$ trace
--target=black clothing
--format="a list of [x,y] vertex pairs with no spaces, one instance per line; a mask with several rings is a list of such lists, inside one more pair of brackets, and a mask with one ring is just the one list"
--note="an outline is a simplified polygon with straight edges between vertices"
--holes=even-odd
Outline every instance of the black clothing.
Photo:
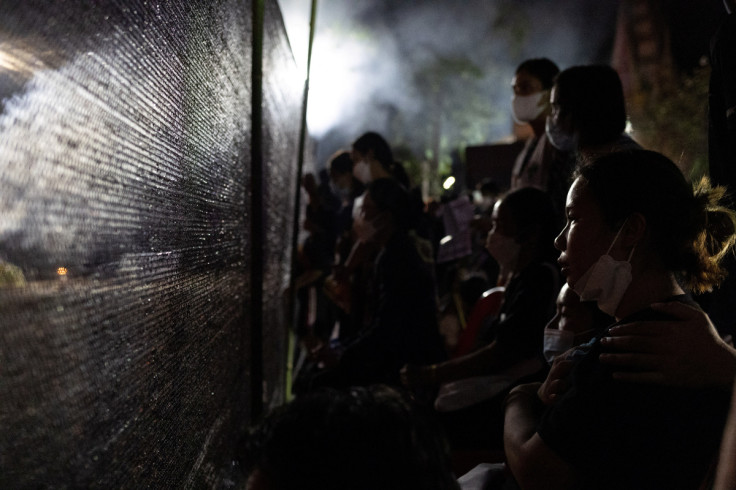
[[[585,348],[579,350],[571,356],[578,361],[569,377],[570,388],[555,405],[545,411],[537,430],[544,442],[559,456],[574,467],[584,477],[583,488],[618,489],[650,488],[683,489],[698,488],[717,453],[729,405],[729,395],[717,389],[688,389],[646,384],[625,383],[612,379],[612,369],[599,363],[599,354],[603,351],[599,337]],[[663,314],[647,308],[619,322],[666,320]],[[696,305],[684,295],[672,299]]]
[[441,362],[447,358],[443,340],[439,332],[437,316],[436,291],[432,264],[421,254],[415,238],[407,234],[395,234],[376,259],[372,298],[374,305],[370,326],[360,333],[346,348],[337,366],[316,383],[337,386],[367,385],[377,383],[400,386],[399,371],[406,364],[426,365]]
[[509,282],[504,293],[504,301],[498,316],[493,319],[488,329],[480,335],[481,344],[485,345],[495,340],[503,345],[506,352],[510,353],[510,364],[526,359],[541,356],[543,347],[544,327],[554,315],[556,298],[561,286],[561,280],[557,266],[549,262],[540,261],[529,265]]

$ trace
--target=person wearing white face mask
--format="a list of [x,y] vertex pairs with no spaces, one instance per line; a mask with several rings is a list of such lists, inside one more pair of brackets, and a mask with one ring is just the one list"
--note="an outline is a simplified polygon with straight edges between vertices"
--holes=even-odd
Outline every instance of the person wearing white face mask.
[[[365,191],[353,199],[351,214],[351,229],[348,239],[340,243],[337,260],[338,265],[326,282],[326,292],[340,308],[343,312],[340,319],[341,336],[350,337],[362,328],[364,323],[366,305],[362,299],[367,295],[364,289],[366,281],[361,277],[367,273],[366,268],[377,252],[376,246],[369,241],[361,239],[358,233],[364,233],[365,229],[357,230],[354,226],[355,222],[362,224],[360,219],[364,199],[366,195]],[[351,145],[350,157],[352,161],[352,175],[361,185],[365,186],[377,179],[394,178],[407,188],[409,181],[402,181],[398,176],[405,177],[405,173],[400,171],[401,167],[394,162],[392,150],[385,138],[376,132],[368,131],[357,138]]]
[[426,254],[421,240],[411,230],[414,219],[408,192],[395,179],[376,179],[368,185],[366,197],[357,225],[359,239],[371,244],[378,253],[369,260],[372,273],[366,285],[368,323],[355,335],[333,350],[327,346],[315,353],[315,360],[325,365],[311,381],[311,387],[322,386],[343,387],[376,383],[399,385],[399,370],[407,363],[421,364],[443,361],[447,356],[437,322],[436,287],[432,257]]
[[606,65],[587,65],[568,68],[557,75],[550,93],[551,110],[545,122],[545,130],[550,143],[560,150],[575,153],[579,165],[589,163],[599,157],[612,152],[638,149],[642,147],[624,132],[627,119],[623,89],[620,78],[614,69]]
[[[395,164],[393,157],[393,153],[387,141],[380,134],[370,131],[363,134],[353,142],[351,149],[350,155],[353,162],[353,176],[365,186],[374,180],[381,178],[393,178],[392,170]],[[353,211],[353,218],[357,217],[360,212],[362,204],[365,194],[355,197]],[[406,187],[407,183],[402,182]]]
[[[504,446],[511,472],[522,488],[602,488],[609,489],[654,488],[678,489],[699,488],[718,450],[729,401],[728,393],[713,385],[689,388],[628,382],[614,376],[612,368],[601,363],[600,356],[608,352],[604,333],[583,349],[577,349],[566,358],[572,361],[568,377],[549,376],[545,382],[517,386],[506,400]],[[613,311],[618,325],[663,321],[671,317],[657,304],[679,302],[698,308],[687,292],[708,290],[723,279],[722,257],[732,251],[736,236],[736,213],[721,204],[724,188],[712,188],[705,179],[693,189],[675,164],[655,151],[614,152],[580,168],[567,197],[567,224],[554,243],[561,252],[559,262],[568,284]],[[567,383],[568,390],[557,390],[558,396],[549,399],[547,383]],[[578,285],[588,276],[585,286]]]
[[550,112],[549,99],[555,76],[560,72],[556,64],[546,58],[528,59],[519,65],[512,80],[512,117],[519,124],[529,124],[533,133],[516,159],[512,172],[510,190],[530,186],[538,187],[548,192],[559,209],[561,215],[572,169],[572,160],[566,151],[561,151],[551,145],[545,132],[545,122]]
[[373,132],[366,132],[353,142],[351,152],[351,157],[353,161],[353,175],[365,185],[379,178],[392,178],[392,168],[394,164],[393,154],[391,149],[386,140],[380,134]]
[[568,351],[574,347],[586,343],[602,332],[603,328],[613,323],[613,319],[599,310],[594,302],[582,302],[580,298],[567,284],[563,284],[557,299],[557,312],[544,329],[543,354],[547,362],[551,364],[556,357]]

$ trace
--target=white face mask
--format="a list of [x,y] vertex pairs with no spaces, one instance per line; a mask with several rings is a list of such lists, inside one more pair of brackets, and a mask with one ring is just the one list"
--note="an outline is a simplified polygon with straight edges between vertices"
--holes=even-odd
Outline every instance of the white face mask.
[[356,163],[353,168],[353,176],[361,182],[366,185],[372,181],[372,177],[371,173],[370,166],[365,160],[366,159],[362,159]]
[[517,123],[521,124],[535,120],[544,110],[547,106],[547,104],[540,104],[544,97],[548,97],[548,91],[543,91],[534,94],[523,96],[514,95],[512,98],[512,116]]
[[348,187],[343,187],[337,184],[333,181],[330,181],[330,188],[333,194],[342,202],[348,202],[350,199],[351,189]]
[[555,357],[565,352],[574,346],[574,342],[575,334],[571,331],[548,328],[544,329],[543,354],[548,363],[552,363]]
[[568,330],[562,330],[550,328],[545,328],[544,332],[543,349],[543,354],[548,363],[551,364],[557,356],[576,346],[575,338],[593,331],[593,328],[576,334]]
[[551,116],[548,116],[545,125],[545,131],[548,139],[554,147],[561,151],[572,151],[576,149],[577,145],[577,138],[561,129],[559,125],[555,122]]
[[509,237],[492,231],[487,237],[486,248],[500,266],[507,270],[513,269],[516,265],[519,256],[520,246],[513,237]]
[[630,260],[634,252],[633,247],[627,261],[616,261],[609,254],[623,228],[622,225],[605,255],[601,256],[572,287],[579,296],[581,301],[596,301],[599,309],[610,316],[614,316],[622,298],[632,280]]

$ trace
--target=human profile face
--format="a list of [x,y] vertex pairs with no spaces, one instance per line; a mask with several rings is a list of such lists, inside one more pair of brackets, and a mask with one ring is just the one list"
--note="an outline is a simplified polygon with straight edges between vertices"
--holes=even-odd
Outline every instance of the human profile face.
[[516,224],[507,205],[506,206],[503,200],[495,204],[491,217],[492,227],[487,236],[485,246],[490,255],[494,258],[501,268],[506,273],[514,271],[518,264],[519,255],[521,247],[516,238],[518,234]]
[[550,112],[548,116],[551,124],[556,126],[568,133],[572,134],[573,130],[569,114],[566,113],[560,99],[559,89],[555,83],[550,92]]
[[366,159],[366,155],[365,155],[359,151],[353,148],[350,153],[351,159],[353,163],[353,166],[362,160]]
[[615,236],[615,232],[610,229],[605,222],[599,206],[590,191],[581,179],[577,178],[573,183],[568,193],[565,210],[566,216],[566,225],[554,241],[555,247],[561,252],[558,262],[569,286],[573,287],[580,278],[600,257],[606,253]]
[[578,295],[565,283],[560,292],[557,301],[557,329],[565,331],[571,331],[576,334],[582,333],[590,330],[592,323],[592,316],[590,311],[585,305],[581,303]]
[[488,240],[491,234],[501,235],[507,237],[515,237],[517,233],[517,228],[510,211],[507,206],[503,206],[503,199],[495,203],[492,211],[491,218],[492,227],[487,236],[486,244],[488,244]]
[[519,70],[512,79],[512,89],[515,96],[525,96],[534,94],[543,91],[544,89],[542,82],[537,78],[529,73],[525,70]]
[[361,209],[362,214],[364,219],[369,221],[375,219],[380,213],[378,207],[372,197],[370,193],[366,193],[364,197],[363,202]]
[[368,155],[362,153],[354,149],[351,152],[351,157],[353,164],[353,176],[364,184],[367,184],[372,181],[374,177],[371,168],[370,161],[367,159]]

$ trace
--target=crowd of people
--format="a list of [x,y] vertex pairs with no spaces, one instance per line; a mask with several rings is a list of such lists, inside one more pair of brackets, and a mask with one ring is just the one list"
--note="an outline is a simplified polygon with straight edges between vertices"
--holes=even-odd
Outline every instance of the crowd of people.
[[[521,62],[512,81],[514,120],[531,126],[532,135],[515,161],[507,191],[484,182],[466,243],[473,244],[448,266],[436,263],[441,241],[450,239],[435,208],[426,206],[383,135],[367,132],[331,158],[319,180],[308,174],[302,183],[309,197],[305,226],[309,236],[300,247],[299,318],[300,362],[295,387],[296,400],[263,421],[246,440],[252,488],[612,488],[733,488],[736,484],[736,401],[731,402],[736,374],[736,353],[731,340],[736,332],[728,292],[732,290],[736,220],[733,201],[736,129],[736,69],[725,58],[723,44],[735,34],[732,14],[714,44],[714,66],[711,85],[711,179],[690,183],[676,164],[660,153],[644,149],[625,132],[627,115],[622,84],[616,71],[605,65],[574,66],[561,71],[547,58]],[[451,334],[441,327],[448,316],[463,328]]]

